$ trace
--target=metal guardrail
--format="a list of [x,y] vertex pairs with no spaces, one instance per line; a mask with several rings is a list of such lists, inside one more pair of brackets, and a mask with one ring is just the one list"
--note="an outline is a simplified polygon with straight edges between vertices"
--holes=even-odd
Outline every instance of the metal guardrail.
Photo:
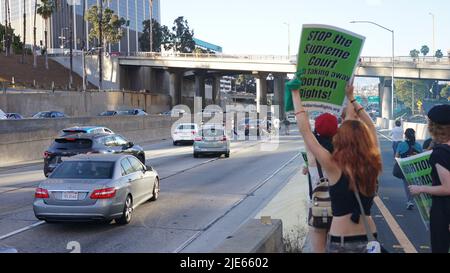
[[292,60],[296,60],[296,56],[290,56],[292,57],[287,56],[277,55],[250,55],[222,54],[200,53],[171,53],[149,52],[132,52],[129,57],[135,57],[152,58],[156,59],[161,58],[183,58],[190,59],[195,58],[199,59],[203,58],[220,59],[237,59],[255,61],[284,61],[288,62]]
[[[450,64],[450,57],[444,57],[440,58],[434,57],[418,57],[402,56],[398,56],[394,58],[394,63],[406,63],[427,64]],[[392,57],[369,57],[365,56],[367,57],[361,57],[361,63],[392,63]]]

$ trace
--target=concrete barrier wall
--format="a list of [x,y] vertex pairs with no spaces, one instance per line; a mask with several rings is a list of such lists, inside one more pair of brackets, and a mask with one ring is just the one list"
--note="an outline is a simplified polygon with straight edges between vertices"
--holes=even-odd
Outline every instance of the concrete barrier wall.
[[43,154],[62,129],[73,126],[80,125],[92,125],[105,126],[122,135],[131,141],[138,143],[171,138],[171,126],[175,120],[169,117],[155,116],[147,116],[145,117],[98,117],[70,118],[50,120],[46,119],[36,120],[12,120],[0,121],[0,164],[7,164],[41,159]]
[[[408,122],[404,122],[403,124],[403,128],[406,132],[406,129],[410,128],[415,130],[416,132],[416,139],[419,140],[425,140],[429,138],[430,136],[428,129],[428,125],[426,124],[412,123]],[[395,121],[386,119],[378,118],[377,117],[376,126],[382,129],[387,129],[392,130],[393,126],[394,128]]]
[[252,219],[245,224],[231,236],[215,249],[211,252],[216,253],[284,253],[282,220],[274,220],[269,224],[265,224],[257,219]]
[[55,92],[23,93],[0,93],[0,108],[5,112],[16,112],[28,117],[40,111],[54,110],[61,111],[72,117],[87,116],[96,116],[103,111],[110,110],[134,108],[141,108],[151,114],[155,114],[171,110],[171,97],[167,95],[131,92]]

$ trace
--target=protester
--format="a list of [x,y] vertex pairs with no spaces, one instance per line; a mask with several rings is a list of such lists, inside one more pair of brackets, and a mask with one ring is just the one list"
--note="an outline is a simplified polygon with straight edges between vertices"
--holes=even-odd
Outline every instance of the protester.
[[[318,190],[319,185],[324,181],[328,181],[328,177],[326,173],[311,153],[308,153],[308,166],[303,173],[309,177],[309,183],[311,203],[310,206],[308,219],[308,223],[310,227],[309,232],[313,253],[325,253],[326,251],[327,235],[331,227],[332,213],[324,221],[324,217],[314,217],[312,207],[314,206],[313,193]],[[315,123],[315,130],[314,134],[317,140],[325,149],[331,153],[333,153],[333,147],[332,140],[338,129],[338,120],[334,115],[328,114],[324,114],[316,118]],[[329,196],[329,187],[322,187],[320,194],[323,196]],[[331,201],[329,209],[331,210]]]
[[450,249],[450,105],[435,106],[428,114],[429,120],[429,131],[435,144],[430,160],[432,168],[432,186],[410,186],[410,190],[413,195],[417,195],[424,193],[432,195],[432,204],[430,214],[430,228],[432,253],[448,253]]
[[[398,145],[396,154],[396,158],[406,158],[423,152],[421,145],[416,141],[416,136],[414,130],[409,128],[405,132],[405,136],[406,140]],[[409,189],[409,185],[404,176],[402,179],[407,199],[406,206],[407,210],[412,210],[414,207],[413,197],[410,193]]]
[[394,154],[394,158],[398,150],[397,149],[398,145],[404,140],[403,135],[404,134],[401,121],[400,120],[396,120],[398,121],[395,121],[395,127],[392,129],[391,134],[393,145],[392,145]]
[[285,119],[284,120],[285,130],[285,134],[288,135],[290,135],[290,122],[287,118]]
[[[330,194],[334,216],[328,238],[327,247],[327,252],[332,253],[346,252],[351,253],[362,253],[367,251],[367,244],[369,240],[367,234],[373,233],[376,238],[377,231],[374,221],[370,216],[374,198],[378,187],[377,179],[382,169],[382,161],[375,128],[369,116],[354,98],[354,87],[350,84],[345,92],[350,102],[347,112],[346,119],[333,139],[334,152],[330,153],[319,143],[311,130],[307,112],[303,106],[298,88],[291,89],[299,128],[307,146],[328,175],[330,186]],[[364,209],[363,216],[356,198],[357,191],[359,193]],[[367,216],[370,231],[366,231],[363,217]]]

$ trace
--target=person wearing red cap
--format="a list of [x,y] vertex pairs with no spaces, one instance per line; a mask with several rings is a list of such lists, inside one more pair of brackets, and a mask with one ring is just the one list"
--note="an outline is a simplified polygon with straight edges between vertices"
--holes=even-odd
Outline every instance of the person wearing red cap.
[[430,212],[430,224],[431,246],[433,253],[449,253],[450,247],[450,105],[440,105],[434,107],[428,114],[429,123],[428,128],[434,144],[433,151],[429,161],[432,168],[432,186],[409,186],[412,195],[417,195],[424,193],[432,196],[432,204]]
[[[332,221],[331,202],[329,202],[329,206],[323,206],[328,202],[323,202],[320,206],[321,209],[325,208],[331,213],[327,217],[323,218],[323,209],[319,218],[313,214],[314,200],[314,195],[317,194],[322,197],[329,196],[328,179],[328,177],[326,173],[311,153],[308,153],[308,167],[304,167],[303,174],[308,176],[311,201],[309,211],[308,223],[310,227],[309,235],[313,253],[325,253],[328,233],[330,229]],[[338,119],[333,115],[326,113],[316,118],[315,123],[315,130],[314,134],[321,145],[331,153],[333,152],[333,147],[332,140],[338,129]]]
[[327,253],[361,253],[372,251],[372,245],[378,252],[381,247],[376,241],[377,229],[374,220],[370,215],[378,187],[378,178],[382,171],[382,159],[376,129],[370,117],[354,97],[354,88],[352,82],[346,87],[346,94],[349,101],[346,118],[333,139],[334,150],[332,154],[320,145],[310,128],[308,114],[303,105],[298,86],[302,86],[300,79],[298,85],[291,89],[292,98],[296,113],[299,129],[308,148],[326,172],[329,179],[329,190],[333,214],[333,218],[327,242]]

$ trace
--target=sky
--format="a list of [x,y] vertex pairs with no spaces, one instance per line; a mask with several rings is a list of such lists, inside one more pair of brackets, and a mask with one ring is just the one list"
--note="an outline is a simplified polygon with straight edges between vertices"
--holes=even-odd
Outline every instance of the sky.
[[[435,14],[435,30],[436,50],[441,49],[446,56],[450,46],[450,1],[446,0],[318,0],[311,1],[300,0],[161,0],[161,14],[162,24],[171,27],[178,16],[184,16],[188,21],[190,28],[194,30],[196,38],[218,45],[222,46],[225,54],[280,55],[287,55],[289,40],[291,45],[291,55],[297,55],[302,24],[325,24],[340,27],[367,37],[362,56],[390,56],[392,52],[391,47],[392,41],[390,32],[369,24],[351,24],[350,21],[362,20],[375,22],[395,31],[395,56],[408,56],[411,49],[419,49],[424,45],[428,45],[433,51],[433,20],[430,13]],[[288,27],[286,23],[290,24],[291,36],[288,35]]]

